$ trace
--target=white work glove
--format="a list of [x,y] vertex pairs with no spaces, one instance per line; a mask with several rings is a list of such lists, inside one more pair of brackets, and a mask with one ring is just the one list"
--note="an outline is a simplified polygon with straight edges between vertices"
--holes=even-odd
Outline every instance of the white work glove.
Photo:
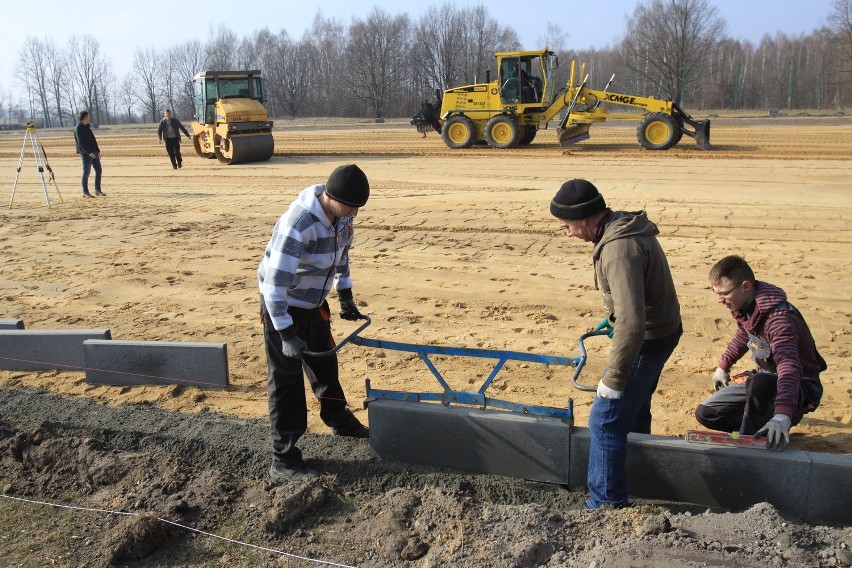
[[767,448],[773,450],[783,450],[789,442],[789,430],[791,426],[791,419],[787,416],[783,414],[775,414],[763,427],[754,434],[753,438],[758,438],[763,436],[767,436]]
[[620,399],[623,397],[624,391],[615,390],[609,387],[604,384],[603,380],[601,380],[598,385],[596,394],[599,397],[607,399]]
[[712,377],[713,385],[715,391],[718,391],[727,386],[730,382],[730,374],[721,368],[717,368]]

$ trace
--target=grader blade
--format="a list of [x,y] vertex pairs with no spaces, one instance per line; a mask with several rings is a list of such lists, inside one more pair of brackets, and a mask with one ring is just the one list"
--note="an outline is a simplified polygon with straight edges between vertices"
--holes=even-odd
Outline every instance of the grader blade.
[[711,150],[710,137],[710,120],[704,121],[696,121],[694,137],[697,145],[700,149],[707,150]]
[[672,116],[676,117],[681,125],[681,131],[685,134],[695,139],[697,147],[703,150],[708,150],[712,149],[710,141],[710,120],[699,121],[694,119],[689,115],[678,105],[673,103],[672,106]]
[[576,123],[563,129],[558,130],[557,133],[560,145],[564,147],[567,147],[590,138],[589,132],[591,123]]

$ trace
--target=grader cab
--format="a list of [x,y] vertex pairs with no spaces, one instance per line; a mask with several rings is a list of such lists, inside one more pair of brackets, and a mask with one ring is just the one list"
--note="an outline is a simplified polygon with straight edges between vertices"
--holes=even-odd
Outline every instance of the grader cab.
[[[626,94],[607,92],[609,84],[602,90],[589,89],[585,63],[581,65],[578,73],[576,62],[572,60],[569,82],[557,92],[552,74],[558,63],[555,53],[546,49],[537,51],[497,52],[497,78],[493,81],[487,72],[486,83],[450,88],[441,95],[437,104],[425,103],[422,111],[410,121],[422,134],[431,129],[440,132],[443,140],[450,148],[466,148],[475,143],[484,142],[495,148],[508,148],[530,144],[539,130],[547,128],[550,121],[562,115],[556,130],[560,145],[567,146],[589,138],[590,125],[612,118],[640,120],[637,137],[642,147],[651,150],[666,150],[677,144],[685,134],[695,139],[698,148],[709,149],[710,121],[695,121],[672,101]],[[628,106],[644,110],[645,114],[628,113],[612,114],[602,103]]]
[[194,86],[195,120],[192,124],[194,148],[198,156],[212,159],[217,158],[222,164],[235,164],[268,160],[272,155],[274,148],[272,133],[273,122],[269,120],[268,114],[262,103],[266,101],[265,83],[260,71],[202,71],[193,78]]

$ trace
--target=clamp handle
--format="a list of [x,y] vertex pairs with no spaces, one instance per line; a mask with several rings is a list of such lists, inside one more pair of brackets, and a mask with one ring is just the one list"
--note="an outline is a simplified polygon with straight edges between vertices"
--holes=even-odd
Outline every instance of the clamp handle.
[[371,324],[371,318],[368,316],[362,316],[362,319],[366,320],[365,322],[334,347],[333,349],[327,351],[317,352],[307,350],[303,351],[304,356],[319,357],[326,357],[334,354],[338,351],[345,345],[356,338],[360,332]]
[[597,389],[597,385],[593,386],[583,385],[578,382],[579,375],[584,367],[587,359],[587,352],[584,343],[585,339],[595,336],[609,335],[609,330],[605,329],[600,330],[594,330],[581,335],[578,341],[580,352],[580,356],[578,359],[578,363],[572,378],[572,383],[575,388],[582,391],[595,392]]

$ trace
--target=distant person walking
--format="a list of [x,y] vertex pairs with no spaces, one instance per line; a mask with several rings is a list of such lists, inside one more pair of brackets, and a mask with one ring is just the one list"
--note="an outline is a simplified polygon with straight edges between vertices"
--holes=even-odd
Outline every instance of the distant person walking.
[[89,192],[88,183],[88,179],[92,168],[95,170],[95,195],[100,196],[106,196],[101,190],[102,167],[101,164],[101,154],[94,134],[91,129],[89,113],[85,110],[80,112],[78,116],[79,121],[74,130],[77,153],[81,155],[83,168],[82,175],[82,185],[83,197],[88,198],[95,197]]
[[192,138],[187,130],[177,118],[173,118],[170,109],[164,110],[164,118],[160,121],[158,129],[158,137],[161,142],[165,141],[166,149],[174,170],[182,167],[182,157],[180,151],[180,130],[184,133],[187,138]]

